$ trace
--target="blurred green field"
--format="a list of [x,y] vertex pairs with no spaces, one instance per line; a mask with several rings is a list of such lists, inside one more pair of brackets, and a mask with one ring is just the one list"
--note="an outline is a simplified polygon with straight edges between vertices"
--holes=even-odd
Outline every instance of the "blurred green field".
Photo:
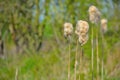
[[[77,80],[79,80],[79,75],[81,78],[80,80],[92,80],[91,59],[91,47],[92,49],[91,40],[91,28],[94,27],[94,31],[96,34],[96,26],[100,27],[100,24],[94,25],[89,21],[89,17],[88,10],[91,5],[95,5],[99,9],[101,13],[101,19],[106,18],[108,21],[107,25],[108,31],[104,34],[104,38],[103,42],[102,40],[100,32],[98,36],[99,45],[98,43],[99,51],[99,72],[97,75],[97,70],[96,47],[95,33],[94,36],[94,70],[93,72],[94,76],[94,80],[102,80],[101,75],[102,71],[101,68],[102,62],[101,64],[102,57],[104,61],[104,80],[120,80],[120,39],[120,2],[119,0],[4,0],[0,0],[0,80],[68,80],[68,62],[69,44],[66,38],[64,37],[63,26],[65,22],[69,22],[73,24],[74,32],[75,30],[76,24],[78,20],[84,20],[88,22],[90,27],[88,32],[89,38],[88,42],[82,47],[83,51],[82,63],[80,63],[81,47],[79,43],[78,47],[78,51],[77,49],[78,54],[77,59],[78,60],[77,67]],[[70,63],[70,75],[71,79],[69,80],[74,80],[75,57],[76,49],[76,41],[78,38],[74,33],[71,38],[70,49],[71,53],[70,58],[71,58]],[[104,54],[102,55],[103,50]],[[104,43],[104,48],[103,46]]]

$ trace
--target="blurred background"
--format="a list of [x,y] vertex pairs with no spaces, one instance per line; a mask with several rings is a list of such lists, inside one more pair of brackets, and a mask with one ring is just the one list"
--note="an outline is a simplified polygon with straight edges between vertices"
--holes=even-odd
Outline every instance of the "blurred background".
[[[105,40],[104,55],[104,80],[120,80],[120,58],[119,60],[120,54],[120,0],[0,0],[0,80],[15,80],[15,79],[17,75],[17,80],[67,80],[67,73],[68,51],[68,43],[63,34],[63,24],[66,22],[72,22],[74,29],[78,20],[85,20],[89,22],[89,17],[88,12],[89,6],[94,5],[99,9],[102,15],[101,16],[102,18],[106,18],[108,21],[108,30],[104,35]],[[90,80],[91,76],[90,68],[91,66],[90,61],[91,63],[91,42],[90,37],[88,41],[83,47],[84,57],[82,72],[83,71],[82,77],[83,79],[81,80]],[[76,47],[76,40],[77,38],[75,34],[73,34],[71,46],[71,76],[72,80],[73,80],[74,74],[74,59]],[[102,50],[101,43],[99,43],[99,52],[100,52],[99,56],[101,59],[101,54]],[[78,52],[80,53],[80,48],[78,48]],[[94,73],[96,77],[96,70],[94,70],[95,71]],[[99,37],[99,41],[101,41],[100,35]],[[89,36],[91,32],[89,30]],[[96,64],[96,62],[93,63]]]

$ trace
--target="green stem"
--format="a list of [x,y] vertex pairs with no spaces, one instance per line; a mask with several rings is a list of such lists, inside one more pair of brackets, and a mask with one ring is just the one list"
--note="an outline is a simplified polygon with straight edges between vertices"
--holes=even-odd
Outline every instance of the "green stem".
[[70,42],[69,44],[69,54],[68,59],[69,57],[68,62],[68,80],[70,80]]
[[82,67],[82,59],[83,55],[82,46],[81,47],[80,59],[79,70],[79,80],[80,80],[81,77],[80,72],[80,71]]
[[75,57],[75,61],[74,68],[75,66],[74,71],[74,80],[76,80],[76,75],[77,63],[77,57],[78,53],[77,55],[78,45],[78,39],[77,41],[76,52]]
[[101,29],[101,33],[102,43],[102,50],[101,63],[101,80],[104,80],[104,60],[103,62],[104,56],[104,38],[102,30]]
[[99,44],[98,39],[98,29],[99,25],[96,29],[96,53],[97,65],[97,80],[98,80],[99,74],[99,47],[98,42]]
[[91,31],[91,35],[92,33],[91,38],[91,42],[92,48],[91,61],[92,67],[91,65],[92,69],[92,80],[93,80],[94,76],[93,71],[93,66],[94,62],[93,64],[94,57],[94,53],[93,42],[93,37],[94,33],[93,30],[93,26],[90,28],[92,28]]

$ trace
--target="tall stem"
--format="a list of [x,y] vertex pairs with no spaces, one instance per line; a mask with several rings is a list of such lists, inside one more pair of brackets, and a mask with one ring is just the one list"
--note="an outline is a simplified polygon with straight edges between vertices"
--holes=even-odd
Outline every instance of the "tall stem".
[[97,64],[97,80],[98,80],[99,74],[99,51],[98,38],[98,26],[96,29],[96,52]]
[[102,44],[102,50],[101,63],[101,80],[104,80],[104,59],[103,61],[104,57],[104,38],[103,33],[101,28],[101,32]]
[[68,80],[70,80],[70,41],[69,43],[69,50],[68,59],[69,57],[68,62]]
[[74,80],[76,80],[76,76],[77,64],[77,57],[78,53],[77,55],[78,45],[78,39],[77,41],[76,52],[75,57],[75,61],[74,68],[75,66],[74,71]]
[[[103,66],[104,64],[103,59],[102,57],[102,64],[101,73],[101,77],[102,79],[100,80],[104,80],[104,76],[103,71],[104,71]],[[102,56],[103,57],[103,53]]]
[[80,59],[79,70],[79,80],[80,80],[81,77],[80,72],[80,71],[82,67],[82,59],[83,55],[82,46],[81,47]]
[[18,80],[18,69],[16,67],[15,79],[16,80]]
[[93,25],[92,27],[91,32],[92,36],[91,34],[91,39],[92,51],[91,58],[92,70],[92,80],[93,80],[94,76],[93,71],[93,63],[94,65],[93,61],[94,57],[94,53],[93,42],[93,34],[94,36],[93,29]]

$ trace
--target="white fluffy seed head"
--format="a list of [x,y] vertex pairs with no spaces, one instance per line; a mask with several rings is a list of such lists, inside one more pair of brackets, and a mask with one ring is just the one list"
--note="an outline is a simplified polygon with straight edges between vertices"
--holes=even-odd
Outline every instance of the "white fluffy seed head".
[[101,19],[101,28],[103,33],[107,32],[107,19]]
[[73,32],[73,25],[70,23],[66,22],[65,24],[64,22],[64,36],[66,37],[70,36]]
[[89,7],[89,13],[95,13],[99,10],[93,5]]
[[88,38],[88,34],[84,35],[79,36],[79,42],[81,45],[82,46],[87,43],[89,36]]
[[87,33],[89,29],[89,25],[86,21],[80,20],[79,20],[76,25],[76,28],[75,33],[79,36],[83,34],[87,34]]
[[100,22],[100,18],[101,14],[99,10],[94,6],[92,6],[94,5],[90,6],[88,11],[89,13],[89,19],[91,22],[92,23],[96,23],[96,24]]

